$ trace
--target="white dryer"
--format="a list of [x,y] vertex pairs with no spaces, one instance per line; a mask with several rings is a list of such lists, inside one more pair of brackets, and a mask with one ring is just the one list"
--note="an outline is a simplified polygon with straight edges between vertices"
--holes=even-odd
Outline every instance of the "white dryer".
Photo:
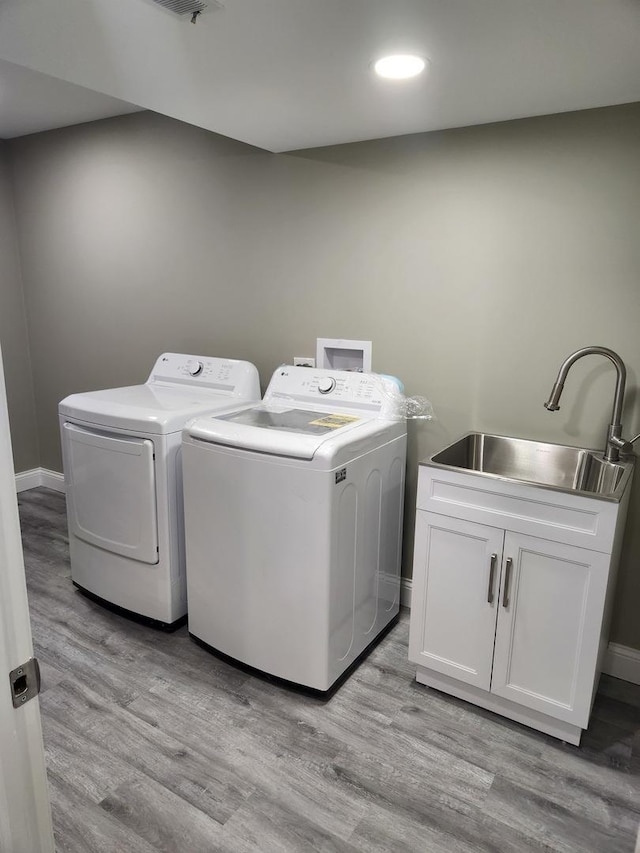
[[387,416],[389,401],[380,378],[367,374],[283,366],[275,371],[262,403],[225,414],[196,419],[185,427],[183,445],[189,633],[202,645],[259,671],[324,694],[335,687],[399,613],[400,569],[407,424]]
[[181,432],[186,422],[197,415],[236,407],[239,401],[260,400],[259,376],[255,366],[244,361],[169,353],[159,356],[146,384],[71,395],[59,404],[68,521],[71,570],[73,584],[101,601],[170,630],[185,622],[186,606],[181,450]]

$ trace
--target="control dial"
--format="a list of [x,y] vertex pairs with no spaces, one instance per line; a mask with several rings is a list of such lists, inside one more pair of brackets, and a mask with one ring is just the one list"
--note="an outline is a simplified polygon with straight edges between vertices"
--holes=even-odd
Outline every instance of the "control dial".
[[324,394],[328,394],[335,388],[336,384],[336,380],[332,377],[326,377],[320,379],[318,383],[318,389],[319,393]]
[[192,376],[198,376],[203,371],[204,367],[203,363],[197,360],[192,359],[187,362],[186,367],[188,373]]

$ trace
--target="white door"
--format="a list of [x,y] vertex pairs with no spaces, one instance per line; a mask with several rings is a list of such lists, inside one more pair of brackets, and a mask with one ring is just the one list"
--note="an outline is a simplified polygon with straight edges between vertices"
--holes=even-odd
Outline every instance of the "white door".
[[489,690],[494,643],[501,554],[503,548],[504,530],[422,511],[417,511],[409,656],[410,661],[483,689]]
[[587,726],[591,704],[594,672],[596,668],[610,557],[601,553],[527,536],[507,532],[505,537],[503,574],[501,584],[495,654],[491,689],[493,693],[582,728]]
[[[9,675],[33,656],[20,533],[2,361],[0,353],[0,740],[0,852],[5,853],[53,853],[54,847],[45,767],[39,704],[37,696],[14,709]],[[16,690],[23,690],[24,682],[17,680]]]

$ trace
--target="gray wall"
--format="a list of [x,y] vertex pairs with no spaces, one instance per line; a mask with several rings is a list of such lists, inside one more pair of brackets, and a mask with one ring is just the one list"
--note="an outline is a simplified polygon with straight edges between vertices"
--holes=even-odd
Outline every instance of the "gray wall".
[[18,255],[16,225],[11,186],[7,143],[0,142],[0,344],[2,348],[13,450],[15,471],[24,471],[39,466],[39,461],[33,384],[19,259]]
[[[56,403],[69,392],[141,381],[162,349],[243,357],[256,362],[265,385],[274,367],[296,355],[314,354],[316,336],[372,339],[374,370],[400,375],[410,392],[431,398],[439,419],[434,423],[411,423],[405,573],[409,575],[417,460],[470,428],[601,447],[613,401],[614,371],[603,359],[585,359],[572,370],[560,413],[550,414],[542,406],[563,357],[580,346],[597,343],[617,349],[628,365],[630,393],[625,413],[626,433],[640,432],[640,414],[636,388],[640,374],[640,104],[282,155],[270,155],[153,114],[141,114],[21,139],[11,144],[33,361],[42,465],[60,471]],[[632,502],[611,639],[640,649],[639,476]]]

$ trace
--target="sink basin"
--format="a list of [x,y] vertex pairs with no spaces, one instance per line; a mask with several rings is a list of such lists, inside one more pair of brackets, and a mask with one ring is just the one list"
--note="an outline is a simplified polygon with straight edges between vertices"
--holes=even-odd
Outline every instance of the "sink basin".
[[601,453],[582,448],[489,434],[472,432],[430,457],[429,463],[436,466],[537,485],[570,493],[578,493],[615,501],[620,500],[633,471],[633,458],[614,463],[605,461]]

